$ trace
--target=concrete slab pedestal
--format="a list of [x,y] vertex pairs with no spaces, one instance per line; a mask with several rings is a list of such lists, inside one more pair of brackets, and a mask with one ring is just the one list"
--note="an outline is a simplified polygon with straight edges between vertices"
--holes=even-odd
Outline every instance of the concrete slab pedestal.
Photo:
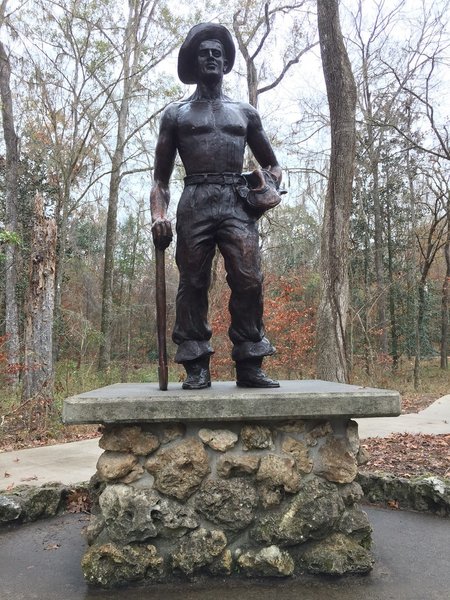
[[358,504],[363,492],[355,480],[360,456],[358,426],[352,417],[396,416],[401,412],[398,392],[319,381],[285,381],[279,389],[240,389],[232,382],[214,383],[211,389],[186,392],[172,385],[167,392],[160,392],[155,384],[116,384],[65,400],[63,416],[66,423],[101,423],[106,427],[99,443],[104,452],[99,459],[95,476],[96,502],[87,534],[91,546],[81,561],[85,577],[90,583],[105,586],[138,580],[168,581],[201,573],[211,576],[286,577],[304,572],[335,574],[366,572],[372,568],[370,523]]

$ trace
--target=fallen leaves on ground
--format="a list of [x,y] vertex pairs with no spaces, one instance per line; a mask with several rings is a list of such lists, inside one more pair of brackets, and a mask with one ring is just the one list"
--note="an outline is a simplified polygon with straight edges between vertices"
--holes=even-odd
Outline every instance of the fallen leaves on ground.
[[361,470],[366,471],[381,471],[407,478],[431,474],[443,477],[450,477],[450,434],[437,435],[397,433],[384,438],[370,438],[363,440],[362,445],[368,452],[370,456],[369,462],[365,464]]
[[44,547],[44,550],[48,551],[53,550],[59,549],[61,547],[59,543],[58,545],[57,543],[55,544],[49,544],[48,546]]
[[[99,430],[98,426],[92,425],[86,425],[64,426],[56,432],[30,431],[14,422],[9,427],[4,427],[0,434],[0,452],[9,452],[27,448],[48,446],[56,444],[85,440],[99,437]],[[19,462],[19,458],[13,462]]]
[[443,394],[439,394],[433,393],[434,394],[415,393],[409,392],[411,393],[403,393],[401,396],[401,410],[402,414],[406,414],[417,413],[423,410],[435,402]]
[[70,492],[67,499],[67,511],[71,513],[83,513],[81,512],[89,513],[91,508],[91,500],[88,491],[84,489],[82,490],[75,489]]

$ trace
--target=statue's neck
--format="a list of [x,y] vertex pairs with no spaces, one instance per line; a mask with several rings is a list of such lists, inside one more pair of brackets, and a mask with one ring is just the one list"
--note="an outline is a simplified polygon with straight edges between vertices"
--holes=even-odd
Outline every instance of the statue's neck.
[[218,81],[213,83],[199,82],[195,91],[192,97],[193,100],[205,100],[224,99],[224,95],[222,89],[222,81]]

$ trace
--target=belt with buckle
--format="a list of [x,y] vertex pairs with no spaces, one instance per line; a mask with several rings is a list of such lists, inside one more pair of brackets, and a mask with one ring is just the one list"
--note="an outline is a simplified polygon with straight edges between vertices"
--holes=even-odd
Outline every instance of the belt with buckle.
[[231,185],[239,183],[246,183],[242,175],[238,173],[201,173],[189,175],[184,178],[184,182],[186,186],[192,185],[205,184]]

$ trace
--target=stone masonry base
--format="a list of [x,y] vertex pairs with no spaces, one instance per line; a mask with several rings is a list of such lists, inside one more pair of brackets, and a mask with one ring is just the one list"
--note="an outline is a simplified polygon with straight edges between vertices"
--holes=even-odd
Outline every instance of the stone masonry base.
[[246,576],[264,576],[285,577],[302,572],[336,574],[368,572],[373,564],[370,553],[371,529],[366,514],[357,506],[363,492],[356,481],[359,444],[356,422],[333,419],[283,422],[209,424],[207,428],[192,424],[106,426],[99,446],[105,450],[98,461],[96,477],[97,495],[93,516],[87,531],[90,547],[82,561],[84,576],[91,584],[110,585],[137,580],[163,581],[180,575],[189,577],[201,572],[222,576],[240,573]]
[[[99,443],[104,452],[99,458],[93,482],[95,487],[93,515],[86,533],[90,546],[81,561],[85,579],[94,585],[108,586],[142,580],[160,582],[200,575],[214,576],[285,577],[305,573],[337,575],[368,572],[372,568],[371,529],[367,516],[358,505],[362,497],[362,488],[355,480],[361,455],[356,421],[351,420],[351,395],[355,396],[354,415],[399,414],[399,396],[395,393],[331,384],[327,395],[325,382],[318,382],[317,395],[297,381],[297,389],[289,382],[282,391],[262,392],[258,403],[257,393],[216,387],[212,392],[206,390],[204,395],[178,393],[179,398],[155,392],[156,404],[143,388],[135,389],[138,406],[129,393],[122,403],[123,390],[113,386],[89,393],[68,401],[65,422],[91,422],[104,412],[104,431]],[[193,418],[185,418],[186,405],[191,407]]]

